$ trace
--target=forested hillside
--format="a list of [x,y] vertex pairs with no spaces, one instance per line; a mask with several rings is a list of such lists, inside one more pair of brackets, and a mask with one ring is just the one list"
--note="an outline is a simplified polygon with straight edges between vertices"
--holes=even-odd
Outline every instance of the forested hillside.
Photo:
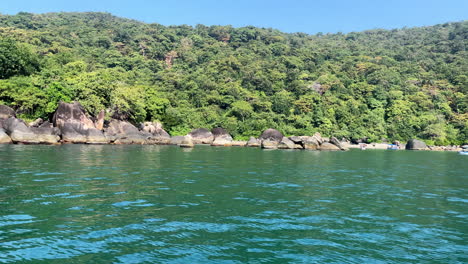
[[426,27],[390,30],[372,30],[358,33],[309,35],[301,33],[288,34],[276,30],[252,27],[235,28],[228,26],[164,26],[120,18],[104,13],[58,13],[40,14],[21,13],[12,16],[0,14],[0,104],[10,105],[25,119],[50,116],[60,101],[79,101],[91,115],[105,108],[109,117],[115,112],[126,114],[136,123],[146,120],[160,120],[171,134],[186,134],[191,128],[206,127],[224,127],[236,137],[257,136],[266,128],[276,128],[287,135],[308,135],[318,131],[327,136],[346,137],[350,139],[367,138],[372,141],[387,139],[403,140],[418,137],[435,144],[459,144],[468,140],[468,21]]

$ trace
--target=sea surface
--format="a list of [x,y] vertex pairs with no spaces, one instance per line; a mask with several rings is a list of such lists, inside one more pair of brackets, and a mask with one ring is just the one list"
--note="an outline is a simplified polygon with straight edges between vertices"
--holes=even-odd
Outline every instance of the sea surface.
[[51,146],[1,145],[0,150],[0,263],[202,263],[468,263],[468,157],[452,152],[423,152],[377,150],[337,152],[263,150],[255,148],[197,146],[193,149],[184,149],[174,146],[149,146],[73,145]]

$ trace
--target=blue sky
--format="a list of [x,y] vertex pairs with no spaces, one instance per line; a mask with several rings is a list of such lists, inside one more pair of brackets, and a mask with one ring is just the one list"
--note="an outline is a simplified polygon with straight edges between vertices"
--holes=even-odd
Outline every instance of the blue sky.
[[271,27],[287,32],[303,32],[313,34],[319,32],[348,32],[379,28],[395,28],[432,25],[441,23],[459,21],[468,19],[468,0],[341,0],[205,0],[134,0],[130,1],[114,0],[82,0],[78,1],[68,0],[0,0],[0,14],[15,14],[20,11],[39,13],[65,11],[98,11],[109,12],[115,15],[151,23],[155,22],[165,25],[195,24],[216,25],[232,25],[236,27],[251,25],[261,27]]

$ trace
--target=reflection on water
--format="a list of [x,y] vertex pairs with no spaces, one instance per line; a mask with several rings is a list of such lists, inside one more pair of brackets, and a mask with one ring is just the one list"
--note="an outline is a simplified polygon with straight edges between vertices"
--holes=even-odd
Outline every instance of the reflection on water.
[[466,263],[468,225],[467,162],[465,157],[453,153],[370,151],[333,152],[281,151],[265,151],[249,148],[214,148],[199,146],[192,150],[169,146],[118,146],[96,145],[30,146],[10,145],[0,147],[0,263],[281,263]]

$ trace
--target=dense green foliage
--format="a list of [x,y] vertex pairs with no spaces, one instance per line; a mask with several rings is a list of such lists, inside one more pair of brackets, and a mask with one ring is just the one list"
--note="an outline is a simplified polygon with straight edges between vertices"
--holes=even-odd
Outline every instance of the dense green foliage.
[[288,135],[309,134],[318,131],[325,135],[350,138],[389,139],[405,140],[412,137],[419,137],[437,144],[456,144],[468,140],[468,22],[450,23],[428,27],[393,30],[372,30],[358,33],[309,35],[301,33],[287,34],[276,30],[251,27],[235,28],[228,26],[174,26],[168,27],[119,18],[103,13],[54,13],[37,15],[26,13],[20,13],[14,16],[0,15],[0,103],[12,106],[25,118],[45,117],[51,114],[59,101],[79,100],[90,113],[95,114],[102,109],[125,112],[136,122],[159,119],[172,134],[184,134],[191,128],[220,126],[226,128],[236,137],[257,136],[266,128],[273,127]]

